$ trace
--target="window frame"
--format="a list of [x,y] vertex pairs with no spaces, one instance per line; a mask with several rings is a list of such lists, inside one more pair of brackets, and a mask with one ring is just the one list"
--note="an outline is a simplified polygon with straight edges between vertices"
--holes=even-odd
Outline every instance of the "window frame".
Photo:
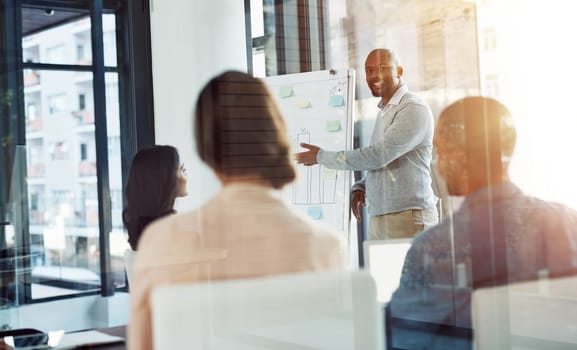
[[[12,144],[4,144],[0,157],[0,164],[10,165],[0,174],[4,180],[0,181],[0,237],[4,234],[4,226],[10,224],[3,221],[8,212],[9,184],[11,165],[18,146],[27,147],[25,131],[26,127],[25,106],[23,75],[25,70],[36,69],[58,71],[83,71],[93,73],[96,154],[97,164],[97,182],[99,213],[100,291],[92,291],[39,299],[32,299],[30,282],[22,285],[23,292],[17,295],[16,303],[20,305],[99,294],[103,296],[112,296],[117,291],[126,290],[126,286],[114,285],[111,263],[109,233],[112,229],[110,186],[108,176],[108,138],[106,124],[106,92],[105,73],[114,73],[118,75],[121,160],[122,183],[124,188],[131,160],[137,150],[155,144],[152,80],[150,34],[150,13],[148,0],[72,0],[66,1],[44,0],[5,0],[0,3],[0,17],[4,23],[0,23],[0,91],[9,102],[0,106],[1,111],[18,117],[9,119],[5,125],[0,125],[0,136],[12,141]],[[25,7],[69,10],[77,9],[88,10],[91,22],[92,65],[34,63],[23,59],[22,38],[22,11]],[[116,64],[113,68],[104,65],[105,49],[101,15],[114,12],[116,20]],[[22,230],[16,234],[15,246],[29,253],[31,249],[31,240],[29,228],[28,186],[23,182],[17,190],[22,194],[21,212],[16,214],[22,221]],[[31,281],[30,263],[28,261],[26,281]],[[26,164],[17,164],[17,168],[26,169]]]

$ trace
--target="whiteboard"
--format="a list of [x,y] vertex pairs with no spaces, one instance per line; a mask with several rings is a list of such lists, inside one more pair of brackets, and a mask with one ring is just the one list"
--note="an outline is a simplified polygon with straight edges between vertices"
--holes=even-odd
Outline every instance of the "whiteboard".
[[[350,69],[341,71],[329,70],[268,77],[263,79],[273,94],[286,122],[292,149],[294,153],[306,150],[298,145],[302,142],[313,144],[327,150],[336,151],[352,149],[353,123],[353,106],[355,79],[355,71]],[[306,167],[295,162],[297,173],[297,179],[282,191],[282,198],[314,220],[321,221],[341,231],[348,233],[350,214],[349,205],[351,172],[332,170],[320,165]]]

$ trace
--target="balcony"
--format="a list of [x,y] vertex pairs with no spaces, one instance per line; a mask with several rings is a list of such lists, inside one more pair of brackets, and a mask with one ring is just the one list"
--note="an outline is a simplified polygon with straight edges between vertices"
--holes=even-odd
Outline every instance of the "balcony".
[[31,226],[32,225],[43,225],[45,224],[44,215],[45,214],[43,210],[35,210],[31,209],[29,213],[29,218]]
[[72,114],[77,120],[78,121],[78,125],[90,125],[94,124],[94,112],[91,110],[83,110],[79,111],[73,111]]
[[45,169],[44,164],[38,163],[34,164],[29,164],[27,168],[27,176],[30,178],[40,178],[45,176]]
[[78,165],[78,175],[81,176],[96,176],[96,162],[94,161],[80,161]]
[[27,87],[38,85],[40,84],[40,75],[38,72],[34,71],[27,71],[29,72],[25,72],[23,78],[24,82],[24,86]]
[[27,122],[26,128],[27,132],[37,132],[42,130],[43,128],[42,118],[36,117],[32,119],[28,119]]

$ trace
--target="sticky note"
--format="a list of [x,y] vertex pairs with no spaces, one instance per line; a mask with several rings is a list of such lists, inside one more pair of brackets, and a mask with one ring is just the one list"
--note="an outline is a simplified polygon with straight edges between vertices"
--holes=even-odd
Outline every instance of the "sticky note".
[[281,86],[279,92],[279,96],[282,98],[286,98],[292,96],[293,96],[293,90],[292,86]]
[[295,103],[295,106],[298,108],[304,109],[312,107],[311,106],[311,104],[309,100],[304,98],[298,98]]
[[344,96],[340,95],[331,95],[329,101],[329,106],[335,107],[339,107],[344,106]]
[[327,121],[325,128],[326,131],[329,132],[337,132],[341,130],[341,125],[340,120],[330,120],[332,121]]
[[336,176],[337,176],[337,172],[336,170],[327,168],[323,166],[322,169],[322,179],[325,180],[335,180]]
[[309,217],[315,220],[319,220],[322,219],[322,207],[318,206],[314,206],[316,207],[308,207],[307,209],[307,213]]

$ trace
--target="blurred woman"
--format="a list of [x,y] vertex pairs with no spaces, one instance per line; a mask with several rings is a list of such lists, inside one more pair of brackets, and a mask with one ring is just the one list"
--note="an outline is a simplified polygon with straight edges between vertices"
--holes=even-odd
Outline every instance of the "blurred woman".
[[175,147],[165,145],[160,145],[140,150],[133,158],[127,183],[125,196],[126,204],[123,213],[123,220],[128,232],[128,241],[132,249],[136,252],[141,234],[145,227],[153,221],[164,216],[175,213],[174,207],[175,199],[187,195],[185,170],[179,159],[179,155]]
[[222,185],[221,189],[201,207],[193,211],[160,220],[149,226],[143,236],[134,265],[134,280],[131,297],[131,315],[128,337],[129,350],[146,350],[152,348],[150,293],[156,286],[210,280],[250,278],[279,274],[336,269],[344,269],[345,261],[338,233],[310,219],[281,200],[278,190],[294,180],[296,175],[291,156],[285,123],[271,94],[263,82],[245,73],[230,71],[213,78],[202,90],[196,103],[195,122],[196,149],[201,160],[211,168]]

